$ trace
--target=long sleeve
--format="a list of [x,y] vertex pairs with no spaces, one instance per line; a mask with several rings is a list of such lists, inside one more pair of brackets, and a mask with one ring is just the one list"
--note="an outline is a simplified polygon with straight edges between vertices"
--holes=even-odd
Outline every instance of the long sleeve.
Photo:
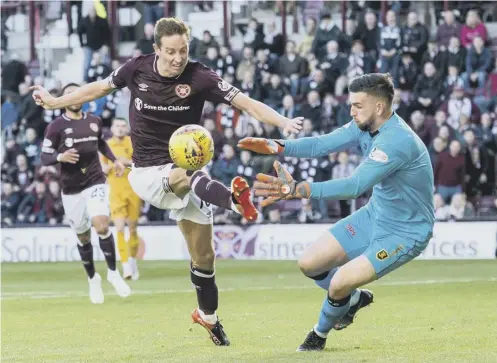
[[354,121],[350,121],[349,123],[338,129],[328,134],[314,137],[309,137],[293,140],[285,140],[284,156],[289,156],[307,158],[313,158],[327,155],[333,152],[341,151],[358,145],[360,131]]
[[59,128],[57,123],[53,122],[48,125],[45,133],[45,137],[43,141],[42,146],[40,158],[41,164],[46,166],[55,164],[58,162],[57,158],[59,154],[57,151],[59,144]]
[[351,176],[347,178],[336,179],[323,182],[311,183],[311,199],[355,199],[392,173],[404,165],[405,161],[405,157],[397,149],[387,153],[386,145],[380,144],[372,150],[368,157],[356,168]]

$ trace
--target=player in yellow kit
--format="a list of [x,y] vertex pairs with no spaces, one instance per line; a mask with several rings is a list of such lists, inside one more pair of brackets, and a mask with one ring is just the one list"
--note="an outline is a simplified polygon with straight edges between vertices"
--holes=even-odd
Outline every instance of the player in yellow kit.
[[[137,280],[139,276],[136,259],[139,242],[137,231],[137,223],[140,215],[140,211],[142,202],[131,187],[128,181],[129,167],[121,177],[117,177],[116,174],[111,172],[113,165],[108,159],[102,157],[102,166],[104,171],[107,175],[107,181],[110,187],[110,201],[111,217],[117,230],[117,243],[123,271],[123,278]],[[112,123],[111,130],[113,137],[107,141],[110,148],[118,160],[122,162],[125,166],[131,166],[131,161],[133,150],[130,137],[128,136],[129,128],[128,123],[125,119],[119,118],[115,118]],[[126,242],[124,233],[126,224],[128,225],[129,233],[129,240]]]

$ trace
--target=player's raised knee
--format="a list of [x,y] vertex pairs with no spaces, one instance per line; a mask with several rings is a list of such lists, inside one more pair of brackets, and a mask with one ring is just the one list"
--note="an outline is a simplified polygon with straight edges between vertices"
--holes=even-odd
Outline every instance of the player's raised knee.
[[179,168],[175,168],[170,172],[168,180],[170,189],[180,198],[187,194],[190,189],[190,178],[187,171],[183,169]]
[[313,276],[315,271],[315,262],[311,256],[305,255],[298,260],[298,265],[303,274],[309,277]]
[[93,225],[97,234],[100,235],[107,235],[109,231],[109,222],[108,218],[97,218],[99,217],[93,219]]

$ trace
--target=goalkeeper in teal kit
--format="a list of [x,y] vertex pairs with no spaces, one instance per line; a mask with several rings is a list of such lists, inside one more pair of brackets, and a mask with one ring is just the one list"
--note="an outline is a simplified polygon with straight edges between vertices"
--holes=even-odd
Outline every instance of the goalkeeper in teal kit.
[[329,199],[355,199],[373,187],[372,196],[368,204],[334,225],[303,253],[298,264],[303,273],[327,291],[318,322],[297,350],[302,351],[323,350],[327,336],[332,329],[339,330],[351,324],[358,310],[370,304],[374,298],[372,292],[358,288],[383,276],[415,258],[425,249],[432,235],[434,220],[433,194],[434,180],[429,154],[422,141],[399,116],[392,111],[394,88],[391,78],[388,74],[368,74],[353,79],[349,85],[352,121],[329,134],[293,140],[270,140],[258,138],[245,138],[239,142],[239,147],[264,154],[281,154],[294,157],[313,158],[360,146],[365,158],[350,177],[314,183],[304,182],[296,183],[290,174],[276,160],[275,165],[277,177],[259,174],[254,185],[256,195],[266,197],[261,205],[266,206],[279,200],[296,198]]

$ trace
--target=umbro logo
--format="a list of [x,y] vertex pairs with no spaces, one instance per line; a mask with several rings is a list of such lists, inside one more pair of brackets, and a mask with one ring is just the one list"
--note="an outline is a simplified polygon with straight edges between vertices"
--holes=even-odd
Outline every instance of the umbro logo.
[[148,87],[148,85],[143,83],[142,83],[138,85],[139,88],[138,89],[139,91],[143,91],[146,92]]

